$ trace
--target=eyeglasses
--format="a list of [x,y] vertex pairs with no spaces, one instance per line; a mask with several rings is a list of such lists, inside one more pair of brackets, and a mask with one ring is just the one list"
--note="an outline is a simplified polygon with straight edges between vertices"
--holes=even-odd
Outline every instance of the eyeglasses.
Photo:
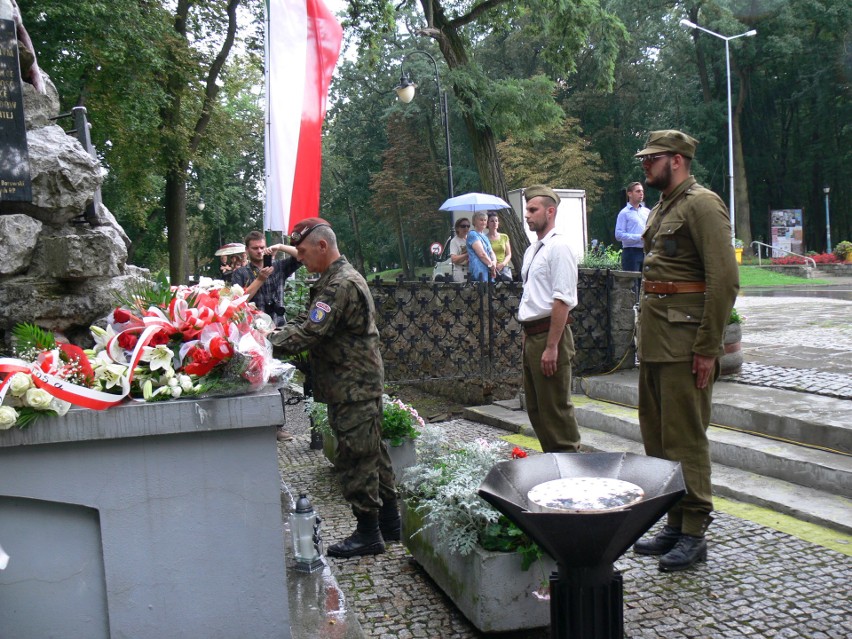
[[470,228],[470,224],[461,224],[463,225],[459,225],[459,228]]
[[641,156],[638,160],[640,164],[652,164],[662,157],[671,157],[672,154],[668,153],[660,153],[660,154]]

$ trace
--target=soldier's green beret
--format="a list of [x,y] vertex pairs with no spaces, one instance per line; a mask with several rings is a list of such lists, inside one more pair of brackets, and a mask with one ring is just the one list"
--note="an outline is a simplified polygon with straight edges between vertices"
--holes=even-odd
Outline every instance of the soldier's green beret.
[[551,198],[556,204],[558,208],[560,201],[560,197],[556,194],[554,190],[549,187],[542,185],[534,185],[526,188],[524,191],[524,197],[528,200],[541,196],[545,196]]
[[635,154],[638,157],[659,153],[676,153],[690,159],[694,157],[696,148],[698,141],[692,137],[678,130],[662,130],[650,132],[644,149]]

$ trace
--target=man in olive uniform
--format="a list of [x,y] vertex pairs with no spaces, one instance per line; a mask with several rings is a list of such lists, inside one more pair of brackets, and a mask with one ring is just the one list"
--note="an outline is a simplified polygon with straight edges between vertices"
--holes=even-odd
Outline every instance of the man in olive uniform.
[[633,548],[639,554],[660,556],[659,567],[662,571],[681,571],[707,558],[705,532],[712,519],[711,465],[706,430],[709,426],[713,384],[719,373],[724,329],[739,289],[738,270],[731,242],[731,230],[727,208],[716,194],[698,185],[689,170],[698,141],[677,130],[652,131],[644,149],[638,152],[648,185],[662,191],[661,199],[651,212],[644,235],[643,294],[640,306],[638,352],[640,363],[639,398],[639,419],[646,455],[681,462],[687,493],[668,513],[667,524],[655,537],[638,541]]
[[400,520],[395,490],[395,480],[388,452],[381,438],[383,379],[383,364],[379,349],[379,334],[376,326],[374,302],[366,281],[339,252],[335,235],[328,222],[320,218],[309,218],[294,226],[290,241],[297,249],[299,261],[311,272],[322,274],[312,288],[308,311],[286,326],[270,335],[270,340],[277,350],[290,355],[308,350],[313,374],[315,400],[327,404],[329,423],[339,441],[335,467],[340,477],[344,496],[351,506],[357,521],[356,531],[345,540],[329,547],[328,554],[334,557],[348,557],[382,553],[386,549],[383,542],[400,540]]

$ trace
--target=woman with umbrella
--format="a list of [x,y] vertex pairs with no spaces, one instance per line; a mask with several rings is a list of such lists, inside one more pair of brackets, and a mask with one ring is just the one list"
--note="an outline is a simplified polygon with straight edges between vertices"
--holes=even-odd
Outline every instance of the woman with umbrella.
[[495,278],[497,261],[486,231],[487,219],[487,213],[483,211],[472,214],[473,228],[467,235],[467,240],[469,263],[469,271],[472,281],[484,281],[493,282]]

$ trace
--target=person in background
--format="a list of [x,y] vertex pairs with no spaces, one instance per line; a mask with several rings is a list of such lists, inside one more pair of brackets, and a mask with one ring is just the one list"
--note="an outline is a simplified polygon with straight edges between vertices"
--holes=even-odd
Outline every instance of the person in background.
[[627,194],[628,202],[618,215],[615,230],[615,237],[622,245],[622,254],[621,259],[622,271],[641,272],[644,255],[644,250],[642,237],[650,210],[643,205],[644,197],[644,190],[640,182],[632,182],[627,187]]
[[578,303],[577,289],[578,271],[576,258],[568,243],[568,238],[557,231],[554,225],[560,199],[551,187],[536,185],[525,189],[526,206],[525,219],[530,230],[536,233],[538,240],[530,245],[524,255],[521,274],[523,289],[517,316],[524,330],[522,353],[523,383],[529,419],[544,452],[578,452],[580,445],[580,435],[571,400],[572,359],[575,353],[570,312]]
[[497,279],[503,281],[512,281],[512,277],[511,262],[512,254],[510,241],[508,235],[498,232],[499,226],[499,217],[496,211],[492,211],[488,213],[487,224],[487,237],[491,244],[497,262],[496,271]]
[[[269,315],[278,327],[286,323],[285,310],[283,305],[286,280],[302,266],[296,258],[296,248],[283,244],[277,244],[267,248],[264,234],[259,231],[252,231],[244,238],[249,258],[249,263],[235,271],[232,279],[234,284],[242,286],[249,301],[254,303],[259,310]],[[284,260],[274,260],[270,266],[264,266],[264,255],[274,256],[280,250],[289,255]]]
[[473,227],[468,233],[466,240],[468,249],[469,269],[472,281],[482,281],[493,282],[496,274],[496,266],[497,262],[486,231],[487,217],[487,212],[476,212],[472,215]]
[[689,171],[698,141],[677,130],[652,131],[643,149],[637,153],[649,186],[659,190],[662,197],[651,212],[644,235],[645,257],[638,329],[639,387],[639,422],[646,455],[681,463],[687,494],[668,512],[666,526],[653,537],[640,540],[633,546],[636,554],[660,556],[658,567],[663,572],[682,571],[707,558],[706,530],[713,518],[710,451],[706,432],[710,420],[713,386],[720,373],[723,334],[739,289],[738,269],[733,248],[728,211],[719,196],[698,184]]
[[374,555],[385,551],[384,542],[401,540],[401,528],[393,470],[386,446],[381,438],[383,411],[384,374],[373,297],[365,280],[339,252],[336,237],[329,223],[321,218],[307,218],[295,226],[290,238],[298,251],[299,259],[311,273],[319,273],[321,278],[312,286],[310,308],[295,320],[268,337],[275,348],[291,355],[308,350],[313,375],[315,400],[327,404],[329,423],[339,441],[335,465],[345,499],[350,503],[357,522],[357,528],[349,537],[328,547],[328,556],[345,558],[362,555]]
[[[249,301],[254,303],[258,309],[270,316],[277,327],[286,323],[285,308],[283,304],[286,279],[298,270],[302,264],[295,258],[296,251],[294,247],[281,244],[277,244],[267,248],[264,234],[259,231],[252,231],[245,237],[245,244],[249,257],[249,263],[233,272],[232,283],[243,287]],[[289,255],[286,259],[273,261],[271,266],[264,266],[264,255],[274,256],[279,251],[283,251]],[[284,442],[293,440],[293,436],[283,428],[283,424],[277,429],[277,440]]]
[[468,218],[459,218],[454,225],[456,235],[450,240],[450,257],[452,264],[453,282],[463,282],[467,280],[469,258],[468,257],[466,238],[470,228],[470,222]]

